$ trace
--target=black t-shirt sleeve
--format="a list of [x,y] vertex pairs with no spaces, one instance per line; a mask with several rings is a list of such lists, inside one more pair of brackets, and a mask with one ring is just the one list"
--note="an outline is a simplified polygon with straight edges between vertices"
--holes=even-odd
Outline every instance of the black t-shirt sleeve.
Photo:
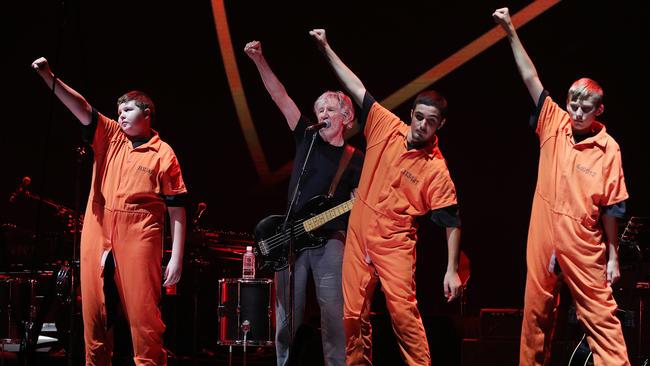
[[295,129],[292,131],[293,133],[296,144],[297,146],[303,140],[305,136],[306,128],[310,125],[310,121],[305,118],[304,115],[301,114],[296,125]]
[[430,219],[437,225],[443,227],[461,227],[461,222],[458,205],[451,205],[449,206],[433,210],[431,210]]
[[82,140],[86,143],[92,143],[97,126],[99,115],[96,109],[93,108],[91,114],[91,123],[87,125],[82,125]]
[[186,193],[181,193],[183,194],[171,195],[163,195],[161,196],[165,202],[166,206],[171,207],[187,207],[188,203],[188,194]]
[[534,130],[538,129],[537,128],[539,116],[544,103],[544,101],[550,94],[547,90],[543,90],[540,96],[534,113],[530,118],[529,123],[530,127]]
[[375,102],[374,97],[366,90],[362,104],[361,108],[361,112],[357,120],[359,128],[359,131],[363,133],[367,119],[369,113],[372,106]]
[[602,208],[602,213],[605,215],[620,218],[624,218],[626,213],[626,201],[622,201],[620,202],[612,205],[606,206]]

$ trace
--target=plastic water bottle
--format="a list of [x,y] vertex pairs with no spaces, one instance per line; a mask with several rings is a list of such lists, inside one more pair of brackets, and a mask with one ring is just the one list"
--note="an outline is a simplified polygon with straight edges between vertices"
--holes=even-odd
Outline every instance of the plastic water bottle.
[[242,279],[250,279],[255,278],[255,257],[252,251],[252,246],[247,246],[245,254],[243,256]]

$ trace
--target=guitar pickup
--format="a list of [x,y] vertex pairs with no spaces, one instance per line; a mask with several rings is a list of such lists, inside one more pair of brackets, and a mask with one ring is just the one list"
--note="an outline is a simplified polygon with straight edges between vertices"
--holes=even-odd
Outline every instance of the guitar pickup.
[[269,250],[267,244],[266,245],[266,240],[263,240],[258,242],[258,246],[262,255],[265,256],[266,256],[269,254]]

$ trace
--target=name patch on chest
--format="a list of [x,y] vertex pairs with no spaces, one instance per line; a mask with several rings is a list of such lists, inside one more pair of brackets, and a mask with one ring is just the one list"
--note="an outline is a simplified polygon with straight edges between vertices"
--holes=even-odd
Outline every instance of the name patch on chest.
[[141,165],[137,167],[137,171],[140,172],[145,173],[151,176],[152,175],[154,174],[154,170],[144,166]]
[[579,164],[578,163],[576,167],[578,171],[584,174],[589,176],[594,177],[596,176],[596,172],[583,165]]
[[406,170],[402,170],[402,175],[406,178],[413,184],[417,184],[419,181],[417,177],[410,172]]

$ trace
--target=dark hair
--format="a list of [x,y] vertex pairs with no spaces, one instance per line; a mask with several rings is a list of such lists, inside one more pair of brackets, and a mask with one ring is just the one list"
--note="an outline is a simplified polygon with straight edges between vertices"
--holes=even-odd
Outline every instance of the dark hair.
[[437,92],[432,90],[428,90],[420,93],[416,97],[412,107],[414,109],[418,104],[422,104],[435,107],[439,110],[442,118],[446,118],[448,105],[446,100],[441,94]]
[[134,90],[128,92],[117,99],[117,107],[119,108],[120,105],[131,101],[135,101],[136,106],[143,111],[148,108],[150,111],[150,119],[152,123],[155,116],[155,106],[151,98],[145,93],[141,91]]

